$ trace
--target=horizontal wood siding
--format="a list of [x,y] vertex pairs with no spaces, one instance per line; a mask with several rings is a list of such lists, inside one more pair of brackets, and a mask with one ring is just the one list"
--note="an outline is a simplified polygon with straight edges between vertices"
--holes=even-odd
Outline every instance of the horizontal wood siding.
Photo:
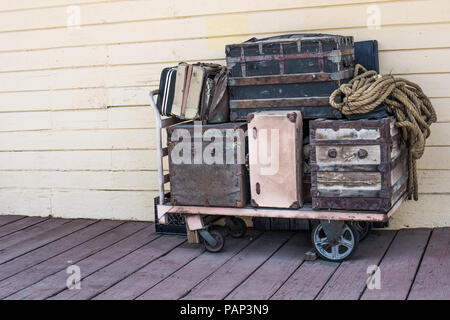
[[[450,203],[449,165],[450,144],[447,138],[450,128],[450,61],[448,57],[450,53],[450,3],[446,0],[415,1],[375,0],[270,0],[230,1],[134,0],[17,0],[0,2],[0,143],[0,214],[52,215],[56,216],[153,220],[153,198],[157,189],[155,153],[155,120],[148,104],[148,91],[157,87],[161,68],[183,61],[205,61],[225,63],[224,46],[254,37],[264,37],[282,33],[313,32],[353,35],[356,41],[374,39],[379,41],[381,71],[404,77],[420,84],[431,99],[437,110],[439,123],[434,125],[424,156],[418,163],[421,195],[419,202],[408,202],[392,220],[392,227],[450,225],[445,204]],[[380,14],[380,28],[368,28],[367,22],[377,10]],[[76,22],[78,11],[81,25],[68,27],[68,22]]]

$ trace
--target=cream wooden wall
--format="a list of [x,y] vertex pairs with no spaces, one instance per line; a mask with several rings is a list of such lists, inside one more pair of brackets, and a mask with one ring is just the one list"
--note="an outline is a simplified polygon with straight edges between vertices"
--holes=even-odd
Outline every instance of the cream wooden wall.
[[147,92],[157,86],[161,68],[182,61],[224,61],[224,45],[244,41],[251,37],[263,37],[283,33],[306,32],[332,33],[355,36],[355,40],[378,39],[382,72],[402,76],[420,84],[431,98],[438,112],[439,123],[434,125],[424,158],[420,162],[420,201],[406,203],[393,221],[392,227],[450,226],[450,122],[450,2],[445,0],[388,1],[384,0],[193,0],[140,0],[136,1],[78,0],[1,0],[0,5],[0,214],[152,220],[156,183],[154,117],[148,106]]

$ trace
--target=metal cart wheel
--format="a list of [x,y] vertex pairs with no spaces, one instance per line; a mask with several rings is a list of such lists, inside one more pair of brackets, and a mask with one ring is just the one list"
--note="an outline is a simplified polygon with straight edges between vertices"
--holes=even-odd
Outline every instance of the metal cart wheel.
[[355,221],[352,223],[354,228],[356,229],[359,234],[359,237],[360,241],[363,241],[369,234],[372,228],[372,223],[363,221]]
[[209,243],[212,241],[207,241],[211,239],[205,239],[201,233],[202,239],[202,241],[205,248],[208,252],[215,253],[220,252],[223,248],[225,244],[225,238],[221,231],[220,231],[216,229],[210,229],[208,232],[212,239],[213,239],[215,243]]
[[228,233],[234,238],[241,238],[245,236],[247,232],[247,226],[244,220],[240,218],[234,217],[227,217],[225,220]]
[[335,240],[330,241],[325,229],[322,223],[317,223],[313,229],[311,235],[313,245],[318,255],[324,259],[337,262],[350,258],[357,248],[359,241],[359,235],[357,230],[353,227],[351,223],[344,223],[336,235]]

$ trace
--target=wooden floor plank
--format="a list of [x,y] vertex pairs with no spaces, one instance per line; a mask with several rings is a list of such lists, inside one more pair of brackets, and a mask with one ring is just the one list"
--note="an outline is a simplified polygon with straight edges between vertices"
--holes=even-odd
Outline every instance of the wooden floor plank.
[[[151,286],[163,280],[191,261],[196,258],[204,252],[203,246],[199,244],[194,244],[184,243],[173,250],[166,255],[151,263],[142,269],[117,284],[116,285],[114,291],[117,293],[121,291],[129,291],[131,296],[136,296],[147,289],[149,284]],[[128,295],[123,292],[122,293],[124,295]]]
[[9,277],[35,265],[60,254],[65,251],[70,249],[116,227],[124,222],[120,221],[104,220],[105,221],[100,221],[88,226],[85,228],[46,245],[38,249],[34,250],[8,262],[0,265],[0,280],[3,280]]
[[15,215],[0,215],[0,227],[1,227],[12,222],[20,220],[26,218],[25,216]]
[[324,300],[358,300],[366,286],[366,282],[369,276],[367,269],[371,266],[379,264],[383,256],[388,248],[396,233],[395,231],[373,231],[359,246],[351,259],[343,262],[341,264],[319,294],[317,299]]
[[410,293],[408,297],[409,300],[416,300],[420,299],[427,300],[450,300],[450,228],[441,228],[433,230],[433,231],[414,282]]
[[[76,264],[80,269],[82,277],[87,276],[103,268],[120,259],[124,256],[153,241],[161,236],[147,230],[141,230],[129,237],[90,256],[80,261],[76,262]],[[67,285],[66,283],[68,276],[66,270],[62,270],[27,288],[6,299],[13,299],[40,300],[47,299],[67,289]],[[81,287],[83,290],[76,290],[79,291],[84,291],[84,284],[82,282]]]
[[8,224],[3,225],[0,229],[0,238],[3,238],[14,233],[25,229],[47,220],[48,220],[48,218],[38,217],[25,217],[25,218],[14,221]]
[[318,295],[320,291],[334,273],[339,266],[339,263],[326,261],[320,259],[315,261],[305,261],[277,292],[270,298],[273,300],[313,300]]
[[[154,229],[153,225],[149,226],[147,223],[137,222],[127,222],[114,229],[65,252],[59,255],[34,266],[0,282],[0,299],[7,297],[44,279],[62,270],[64,272],[69,265],[74,264],[95,254],[106,248],[119,244],[124,238],[127,242],[134,241],[137,243],[147,242]],[[115,253],[108,251],[112,257]],[[139,233],[140,229],[144,231]],[[148,228],[145,230],[142,228]]]
[[37,236],[40,234],[48,232],[48,231],[63,225],[71,222],[73,220],[63,219],[48,219],[28,228],[24,230],[19,231],[2,238],[0,242],[0,250],[16,244],[20,243],[29,239]]
[[380,265],[381,289],[366,289],[361,299],[366,300],[402,300],[406,299],[418,268],[431,231],[430,229],[405,229],[399,231]]
[[[157,268],[154,266],[150,266],[141,272],[140,275],[134,276],[133,282],[123,283],[108,290],[103,294],[95,299],[133,299],[139,296],[139,300],[153,300],[157,299],[170,300],[176,300],[186,295],[193,287],[212,274],[225,263],[249,244],[249,243],[261,233],[251,230],[245,238],[237,239],[229,237],[226,240],[225,246],[222,252],[218,253],[213,253],[205,252],[168,277],[162,264]],[[135,280],[142,275],[141,282]]]
[[33,250],[67,235],[84,228],[89,225],[95,223],[95,220],[77,219],[61,225],[55,228],[53,228],[45,232],[40,233],[35,236],[1,250],[0,251],[0,264],[4,263],[15,258]]
[[220,268],[216,272],[194,287],[188,295],[182,299],[202,299],[207,300],[212,299],[216,300],[225,298],[230,292],[244,281],[288,240],[294,234],[291,232],[266,232]]
[[303,262],[304,254],[311,248],[311,243],[309,233],[305,232],[298,232],[255,272],[239,286],[232,291],[225,299],[230,300],[268,300],[282,285],[299,266]]
[[69,290],[67,289],[51,298],[55,300],[88,300],[99,294],[150,263],[160,257],[166,254],[176,247],[186,241],[185,237],[163,236],[125,256],[119,260],[87,276],[82,278],[82,290]]

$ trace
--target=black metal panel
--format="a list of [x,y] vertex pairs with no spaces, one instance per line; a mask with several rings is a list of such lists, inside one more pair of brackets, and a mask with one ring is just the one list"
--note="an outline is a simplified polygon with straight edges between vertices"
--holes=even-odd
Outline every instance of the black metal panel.
[[339,87],[337,81],[331,81],[329,82],[296,83],[288,84],[276,84],[266,85],[244,86],[230,87],[230,100],[267,99],[297,98],[310,97],[329,97],[331,93]]
[[[355,64],[360,64],[368,70],[373,70],[378,73],[380,72],[379,67],[378,44],[377,40],[371,40],[365,41],[355,42]],[[367,119],[381,119],[389,116],[386,110],[386,105],[383,103],[377,107],[369,113],[363,114],[346,115],[345,117],[350,120]]]
[[370,40],[368,41],[363,41],[355,42],[354,44],[355,60],[355,64],[359,64],[363,66],[368,70],[374,70],[378,73],[380,72],[379,68],[378,45],[377,40]]

